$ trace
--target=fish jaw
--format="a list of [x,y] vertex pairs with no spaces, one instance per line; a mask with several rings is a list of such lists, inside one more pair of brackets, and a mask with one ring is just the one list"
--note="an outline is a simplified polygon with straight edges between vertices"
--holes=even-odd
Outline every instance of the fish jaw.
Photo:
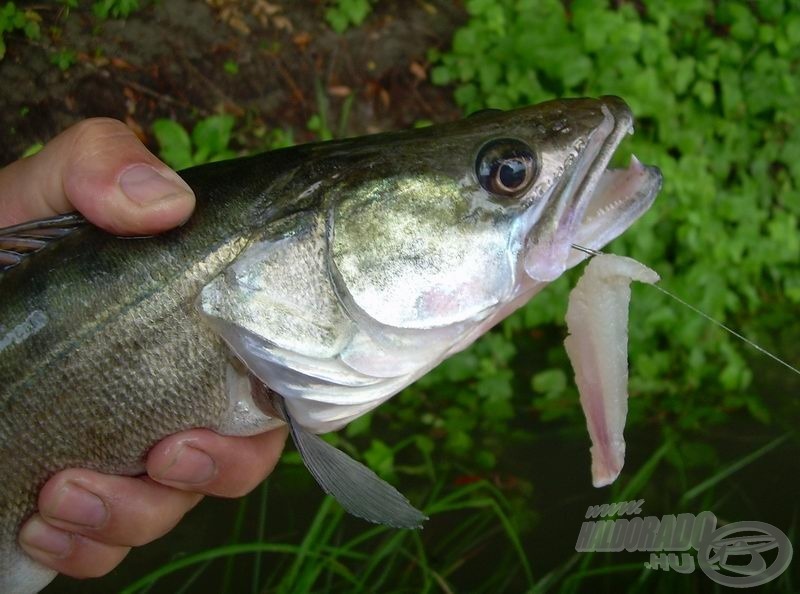
[[581,159],[574,172],[561,187],[553,189],[561,194],[550,202],[548,210],[542,214],[528,234],[522,262],[526,275],[535,282],[549,282],[556,279],[566,270],[584,259],[586,255],[571,249],[574,243],[598,250],[629,228],[652,204],[661,186],[661,173],[657,168],[643,165],[634,156],[627,169],[607,169],[610,160],[625,136],[633,132],[633,117],[627,105],[617,97],[604,97],[601,107],[604,119],[589,138]]

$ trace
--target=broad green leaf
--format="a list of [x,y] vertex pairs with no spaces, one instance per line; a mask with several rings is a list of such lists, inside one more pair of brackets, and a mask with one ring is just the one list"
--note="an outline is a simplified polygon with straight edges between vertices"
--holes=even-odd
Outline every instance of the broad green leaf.
[[181,125],[171,120],[163,119],[157,119],[153,125],[153,131],[160,147],[160,155],[168,165],[175,169],[180,169],[188,167],[194,164],[192,157],[192,144],[189,135]]

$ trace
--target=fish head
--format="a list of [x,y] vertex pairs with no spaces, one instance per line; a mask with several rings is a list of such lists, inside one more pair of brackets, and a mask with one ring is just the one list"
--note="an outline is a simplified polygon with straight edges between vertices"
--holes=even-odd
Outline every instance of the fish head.
[[290,155],[293,165],[263,196],[282,195],[291,203],[286,216],[255,227],[260,233],[226,270],[204,288],[197,303],[201,312],[253,374],[287,400],[287,409],[300,425],[317,433],[336,429],[385,401],[447,357],[467,346],[584,256],[572,243],[597,249],[621,233],[651,205],[661,181],[658,171],[634,161],[627,169],[607,170],[611,156],[633,123],[629,108],[618,98],[557,100],[508,112],[487,111],[457,122],[417,130],[309,145],[267,155],[267,159]]
[[633,116],[625,103],[616,98],[556,100],[512,111],[486,110],[459,122],[392,136],[388,144],[365,146],[355,174],[351,172],[339,186],[330,207],[328,221],[331,269],[337,289],[350,311],[390,328],[427,329],[475,323],[511,303],[518,307],[537,290],[586,256],[570,247],[576,243],[596,250],[623,232],[651,205],[660,186],[661,175],[656,168],[643,166],[634,158],[627,169],[608,170],[609,161],[625,135],[632,131]]

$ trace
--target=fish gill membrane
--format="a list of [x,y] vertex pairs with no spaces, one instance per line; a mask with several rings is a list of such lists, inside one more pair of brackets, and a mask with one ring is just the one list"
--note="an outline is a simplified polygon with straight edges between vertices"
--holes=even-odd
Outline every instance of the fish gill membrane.
[[153,238],[117,239],[72,214],[0,230],[0,479],[0,593],[28,594],[44,587],[55,574],[31,561],[17,545],[18,528],[35,510],[40,485],[59,470],[75,467],[122,475],[142,475],[148,450],[165,436],[194,427],[206,427],[227,435],[252,435],[286,423],[309,471],[350,513],[373,522],[408,528],[419,527],[425,517],[388,483],[315,435],[337,430],[381,404],[452,354],[464,349],[587,255],[569,247],[576,243],[597,251],[630,227],[652,204],[661,186],[661,172],[634,159],[627,168],[608,169],[611,157],[633,126],[632,113],[620,98],[554,100],[518,110],[479,114],[461,121],[421,129],[303,145],[180,171],[197,196],[196,212],[184,226]]
[[657,284],[660,278],[656,272],[634,259],[605,253],[573,243],[574,249],[591,257],[579,281],[570,293],[566,317],[568,332],[564,345],[573,369],[592,445],[590,449],[592,481],[595,487],[603,487],[611,484],[618,478],[624,463],[625,453],[624,428],[627,414],[628,350],[628,309],[631,295],[630,283],[635,280],[652,286],[676,301],[799,375],[800,370]]

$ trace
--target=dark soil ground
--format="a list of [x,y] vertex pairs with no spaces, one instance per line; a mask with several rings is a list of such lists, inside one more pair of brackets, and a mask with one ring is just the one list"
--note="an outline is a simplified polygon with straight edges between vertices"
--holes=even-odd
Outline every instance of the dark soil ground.
[[[151,147],[150,125],[156,117],[172,118],[187,125],[206,115],[224,112],[240,116],[240,144],[252,150],[258,143],[254,135],[266,129],[293,129],[296,143],[314,139],[306,124],[313,114],[322,113],[335,133],[354,135],[406,127],[421,119],[438,121],[459,117],[448,90],[432,86],[427,80],[426,50],[446,46],[454,29],[465,17],[459,2],[451,0],[388,0],[380,2],[364,24],[339,35],[324,21],[325,2],[320,0],[165,0],[155,3],[144,1],[142,9],[125,19],[100,21],[92,14],[87,3],[67,12],[59,2],[17,3],[34,10],[42,17],[40,41],[29,41],[21,35],[6,35],[7,54],[0,64],[0,127],[4,132],[0,150],[0,165],[14,160],[35,143],[44,142],[73,123],[90,116],[110,116],[127,122]],[[78,60],[63,72],[51,60],[63,51],[73,51]],[[352,101],[346,120],[342,123],[338,114],[346,101]]]

